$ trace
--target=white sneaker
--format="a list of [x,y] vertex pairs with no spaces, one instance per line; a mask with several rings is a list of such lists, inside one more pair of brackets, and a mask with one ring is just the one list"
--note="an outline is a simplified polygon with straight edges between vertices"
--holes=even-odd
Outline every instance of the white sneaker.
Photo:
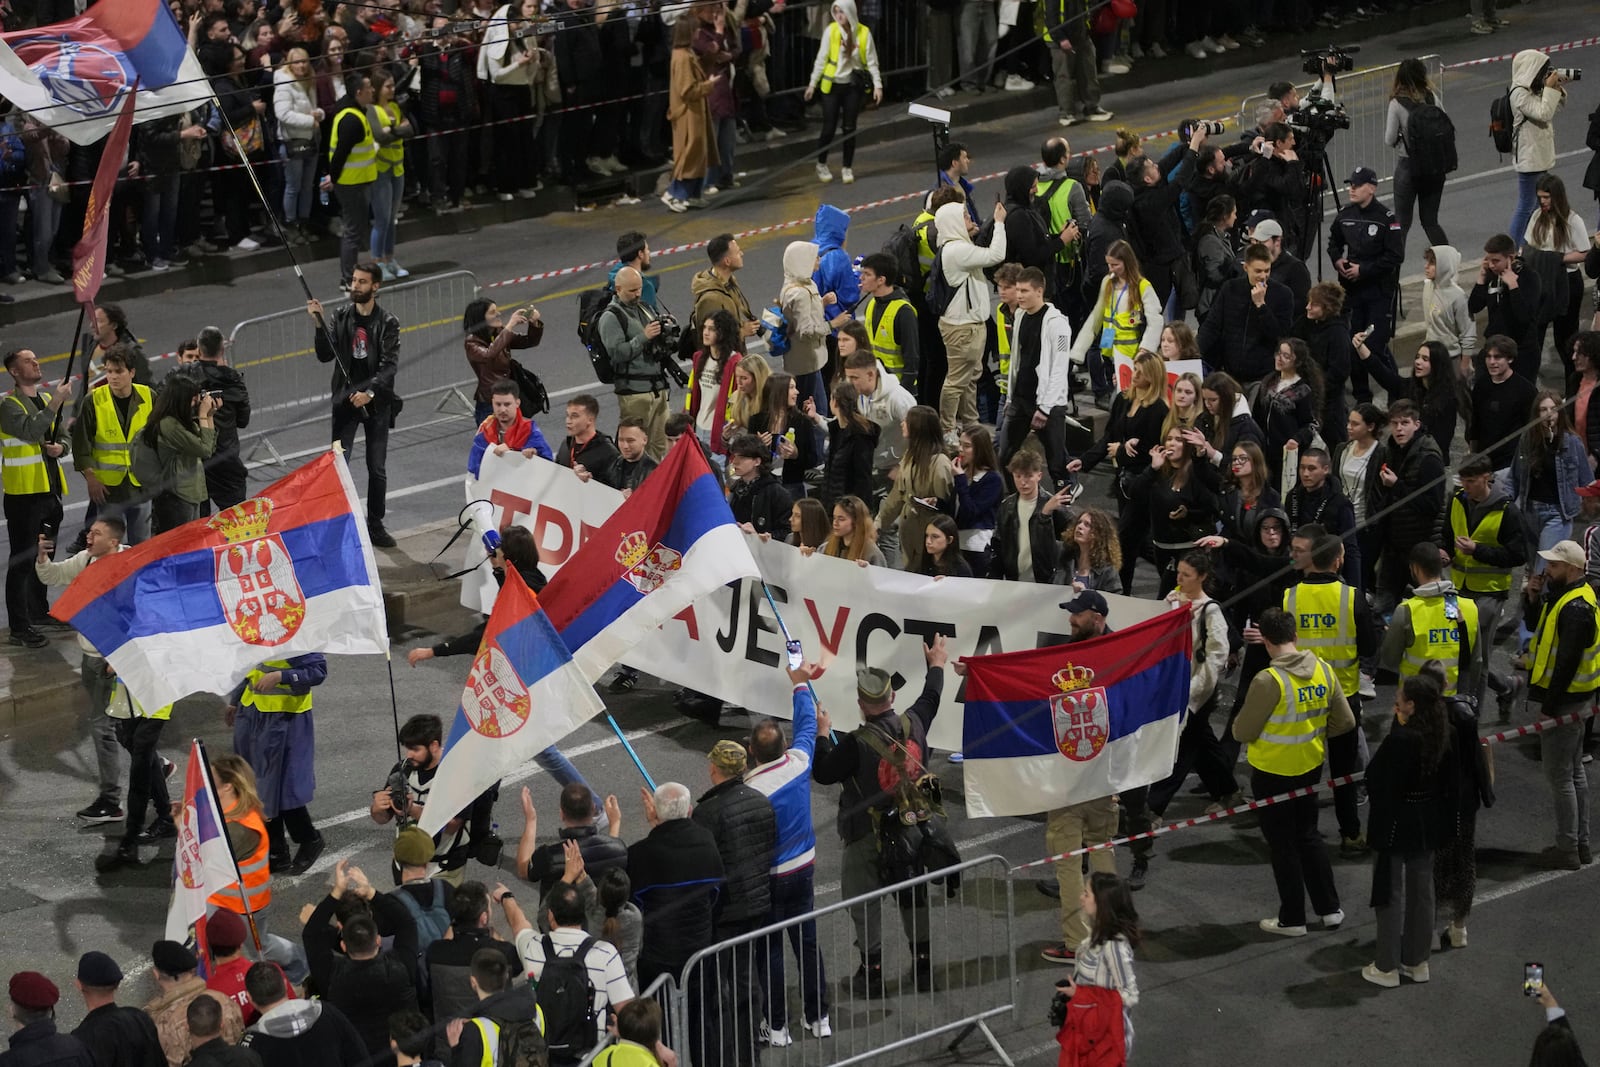
[[675,198],[671,196],[670,192],[664,192],[660,198],[663,204],[671,211],[675,213],[683,213],[688,210],[688,206],[687,202]]
[[1217,43],[1223,49],[1227,51],[1238,50],[1241,46],[1239,42],[1234,39],[1225,33],[1217,38]]
[[601,159],[602,164],[607,167],[610,174],[620,174],[625,173],[628,169],[627,165],[621,162],[615,154]]
[[587,157],[585,160],[585,165],[589,170],[601,175],[609,175],[610,171],[605,160],[599,157]]
[[515,198],[514,194],[508,193],[499,193],[497,196],[497,200],[501,202],[512,202]]
[[1429,964],[1425,962],[1414,967],[1409,967],[1403,964],[1399,965],[1399,971],[1402,977],[1409,979],[1416,983],[1427,983],[1430,979]]
[[1114,116],[1112,112],[1101,107],[1097,106],[1084,116],[1087,121],[1094,122],[1103,122],[1110,121]]
[[1080,117],[1074,116],[1062,116],[1058,118],[1058,125],[1062,127],[1070,127],[1081,121]]
[[1003,87],[1005,91],[1026,91],[1034,88],[1034,82],[1015,74],[1008,74],[1005,80]]
[[774,127],[766,132],[765,139],[769,142],[779,141],[787,136],[785,131],[776,127]]
[[1186,54],[1195,59],[1204,59],[1208,57],[1208,53],[1204,45],[1199,40],[1191,42],[1185,46],[1185,50]]
[[853,184],[855,180],[852,168],[848,167],[844,167],[841,171],[841,182],[846,185]]
[[233,246],[236,250],[245,251],[254,251],[261,247],[260,243],[248,236],[246,237]]
[[517,189],[515,196],[524,199],[531,199],[535,197],[539,190],[537,187],[525,187]]
[[761,1043],[776,1047],[786,1047],[793,1044],[793,1039],[790,1034],[787,1027],[773,1029],[763,1020],[758,1031],[758,1037]]
[[1145,51],[1148,57],[1156,59],[1162,59],[1167,57],[1168,53],[1166,49],[1158,42],[1153,44]]
[[1340,927],[1345,920],[1345,914],[1341,909],[1329,914],[1318,916],[1325,929],[1336,929]]
[[708,185],[702,188],[702,196],[708,198],[716,196],[720,191],[719,187],[712,185]]
[[824,1014],[816,1023],[806,1022],[803,1025],[806,1032],[813,1037],[820,1039],[831,1038],[832,1032],[829,1017]]
[[1125,74],[1130,72],[1131,66],[1116,57],[1102,64],[1101,73],[1106,76],[1112,76]]
[[823,183],[828,183],[832,181],[834,176],[829,167],[824,163],[817,163],[815,169],[816,175],[819,181]]
[[1281,925],[1278,919],[1274,917],[1260,920],[1258,925],[1262,931],[1284,937],[1302,937],[1307,935],[1307,927],[1303,925],[1289,926]]
[[1216,54],[1221,54],[1227,50],[1219,41],[1208,35],[1201,39],[1200,43],[1209,53]]
[[1361,977],[1371,983],[1384,988],[1397,988],[1400,984],[1400,975],[1398,971],[1380,971],[1374,962],[1363,967]]
[[939,99],[947,99],[955,95],[956,90],[950,86],[943,86],[936,91],[934,95]]
[[1376,695],[1375,684],[1375,680],[1373,676],[1368,674],[1362,673],[1359,677],[1358,695],[1364,699],[1375,699]]
[[1450,924],[1445,931],[1450,947],[1455,948],[1465,948],[1468,943],[1466,927]]

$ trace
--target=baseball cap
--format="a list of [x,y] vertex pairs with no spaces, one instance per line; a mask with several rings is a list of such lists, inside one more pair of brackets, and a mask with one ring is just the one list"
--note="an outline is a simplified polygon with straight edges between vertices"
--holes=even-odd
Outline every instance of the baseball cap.
[[1267,209],[1258,208],[1250,212],[1245,218],[1244,228],[1245,232],[1252,232],[1262,223],[1269,220],[1276,220],[1275,214]]
[[1261,221],[1250,231],[1250,235],[1254,240],[1261,241],[1274,237],[1282,237],[1284,233],[1282,226],[1276,219],[1268,218]]
[[1372,168],[1361,166],[1354,169],[1350,177],[1344,184],[1354,186],[1368,184],[1376,184],[1379,179]]
[[1600,479],[1587,485],[1579,487],[1575,490],[1578,496],[1588,498],[1600,498]]
[[867,667],[859,669],[856,673],[857,690],[859,698],[870,703],[879,703],[891,699],[893,694],[892,679],[890,674],[878,668]]
[[1103,615],[1109,615],[1109,606],[1103,595],[1096,590],[1085,590],[1080,592],[1072,599],[1059,605],[1063,609],[1072,614],[1088,611],[1093,611]]
[[1552,562],[1560,562],[1580,568],[1586,566],[1586,559],[1584,551],[1576,542],[1569,539],[1558,542],[1551,549],[1540,551],[1537,555],[1546,560]]
[[725,739],[717,742],[707,756],[710,763],[726,774],[739,775],[745,771],[747,763],[747,754],[745,748],[736,741]]

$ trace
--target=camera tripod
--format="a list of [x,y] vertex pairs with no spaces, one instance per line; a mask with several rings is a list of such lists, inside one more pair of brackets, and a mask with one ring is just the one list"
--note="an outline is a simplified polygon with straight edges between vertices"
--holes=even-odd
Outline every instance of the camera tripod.
[[1315,152],[1321,165],[1308,172],[1308,192],[1306,201],[1302,208],[1300,248],[1294,250],[1304,258],[1314,255],[1316,260],[1316,277],[1319,282],[1323,280],[1323,202],[1324,195],[1331,195],[1335,205],[1335,215],[1343,206],[1337,191],[1337,182],[1332,171],[1331,162],[1324,147]]

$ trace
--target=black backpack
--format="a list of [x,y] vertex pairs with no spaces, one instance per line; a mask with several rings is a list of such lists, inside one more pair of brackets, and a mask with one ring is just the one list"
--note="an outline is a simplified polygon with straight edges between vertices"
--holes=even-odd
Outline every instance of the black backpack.
[[927,301],[929,310],[935,317],[942,316],[952,303],[956,289],[949,283],[942,266],[942,248],[936,251],[932,268],[929,274]]
[[531,419],[550,410],[550,402],[548,392],[541,379],[537,374],[526,368],[516,359],[511,359],[509,376],[518,386],[521,393],[520,410],[523,416]]
[[1459,163],[1456,145],[1456,130],[1448,114],[1431,98],[1428,102],[1411,105],[1401,104],[1407,113],[1402,138],[1410,163],[1410,168],[1414,177],[1428,179],[1441,178],[1458,169]]
[[1516,117],[1511,102],[1509,88],[1493,100],[1490,107],[1490,131],[1496,151],[1502,154],[1513,153],[1515,148]]
[[548,1047],[537,1020],[532,1018],[513,1022],[483,1019],[498,1029],[495,1063],[498,1067],[550,1067],[551,1059]]
[[609,283],[604,287],[588,290],[580,294],[577,332],[588,353],[592,366],[599,381],[605,384],[613,384],[615,377],[615,372],[610,358],[600,337],[599,322],[601,316],[611,305],[616,290]]
[[920,244],[922,236],[926,233],[929,248],[937,248],[934,231],[934,221],[930,220],[921,225],[901,224],[883,246],[882,251],[892,257],[895,261],[902,285],[908,294],[920,295],[924,292],[925,280],[920,261]]
[[542,971],[537,983],[536,996],[544,1018],[544,1039],[552,1058],[560,1062],[578,1062],[597,1042],[597,1018],[594,1008],[594,988],[590,980],[586,961],[588,953],[598,940],[588,936],[569,957],[557,955],[551,936],[545,935],[542,939],[544,962]]

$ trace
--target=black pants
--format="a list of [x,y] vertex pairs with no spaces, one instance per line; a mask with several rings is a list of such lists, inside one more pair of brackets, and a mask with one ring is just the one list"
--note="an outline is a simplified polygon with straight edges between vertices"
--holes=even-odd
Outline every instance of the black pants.
[[818,149],[817,163],[826,164],[830,146],[842,123],[843,142],[842,147],[842,165],[850,168],[853,164],[857,118],[862,102],[862,92],[853,78],[834,82],[831,91],[822,94],[822,126],[817,145]]
[[[1328,915],[1341,909],[1326,847],[1318,832],[1318,797],[1312,794],[1259,809],[1260,826],[1271,852],[1271,862],[1280,902],[1277,919],[1282,926],[1304,926],[1308,920],[1305,905],[1308,894],[1317,916]],[[1321,766],[1302,775],[1282,776],[1252,769],[1252,786],[1255,798],[1262,799],[1315,784],[1321,779]]]
[[[1389,367],[1394,368],[1394,359],[1387,346],[1393,333],[1392,314],[1394,291],[1391,287],[1367,284],[1346,289],[1345,307],[1349,317],[1352,331],[1359,332],[1370,326],[1374,329],[1365,342],[1374,359],[1384,360]],[[1354,358],[1351,362],[1350,377],[1352,389],[1357,400],[1370,403],[1373,394],[1364,362]]]
[[158,748],[165,720],[146,718],[131,718],[116,721],[115,728],[117,739],[130,756],[130,774],[127,797],[125,830],[122,841],[123,846],[132,846],[137,836],[145,827],[146,807],[153,805],[155,810],[154,823],[170,819],[170,802]]
[[151,535],[155,536],[194,520],[200,517],[202,505],[186,501],[169,491],[160,493],[151,502]]
[[1413,178],[1410,158],[1400,157],[1397,162],[1394,183],[1395,210],[1404,234],[1407,238],[1412,224],[1414,207],[1420,206],[1421,222],[1432,246],[1449,244],[1446,233],[1439,222],[1438,216],[1445,180],[1444,176],[1422,179]]
[[[1154,820],[1148,801],[1150,787],[1142,786],[1132,789],[1121,790],[1118,795],[1119,815],[1119,836],[1129,836],[1145,832],[1154,828]],[[1154,838],[1143,838],[1130,843],[1128,847],[1136,866],[1146,866],[1153,851]]]
[[296,844],[303,845],[315,839],[318,833],[305,806],[283,810],[278,817],[266,820],[270,852],[281,857],[289,855],[288,840],[292,839]]
[[48,600],[45,587],[36,575],[34,563],[38,553],[38,539],[46,525],[54,526],[58,535],[64,511],[60,498],[52,493],[4,495],[3,509],[8,527],[10,558],[6,574],[5,589],[9,625],[13,634],[33,629],[36,623],[44,621],[48,614]]
[[1117,517],[1117,531],[1123,560],[1119,569],[1123,595],[1131,595],[1131,588],[1138,561],[1143,551],[1149,532],[1149,517],[1147,504],[1141,499],[1121,499],[1119,494],[1119,509]]
[[430,193],[435,207],[459,204],[465,189],[469,159],[469,146],[467,134],[455,128],[465,123],[455,112],[442,112],[440,116],[441,130],[428,139]]
[[243,501],[247,495],[247,470],[240,456],[236,453],[208,460],[205,468],[208,496],[213,507],[220,511]]
[[1012,459],[1021,450],[1030,434],[1036,435],[1043,450],[1047,468],[1057,488],[1066,484],[1070,477],[1066,467],[1067,459],[1065,443],[1065,408],[1057,407],[1051,411],[1043,428],[1034,431],[1030,422],[1037,406],[1030,401],[1020,405],[1006,404],[999,430],[1000,463],[1003,471]]
[[367,520],[369,524],[380,524],[385,516],[387,480],[386,469],[387,450],[390,427],[389,403],[380,397],[359,410],[343,399],[334,405],[332,435],[334,440],[340,443],[347,455],[352,451],[358,426],[364,430],[366,468],[368,473]]
[[[1357,731],[1350,731],[1344,734],[1327,739],[1328,756],[1330,775],[1335,778],[1353,774],[1362,770]],[[1359,809],[1359,788],[1356,782],[1333,787],[1336,820],[1342,837],[1354,838],[1359,836],[1362,830]],[[1347,698],[1357,721],[1357,730],[1361,728],[1361,703],[1358,695],[1350,694]]]
[[509,195],[520,188],[532,187],[535,175],[532,129],[528,116],[531,108],[531,97],[526,86],[491,84],[491,99],[493,118],[501,123],[495,130],[493,143],[494,151],[493,166],[496,192]]
[[1192,770],[1198,772],[1202,783],[1215,801],[1240,792],[1231,763],[1210,725],[1211,715],[1217,705],[1214,697],[1201,708],[1190,713],[1181,733],[1177,758],[1173,771],[1167,778],[1149,787],[1148,806],[1157,817],[1162,816]]
[[1582,274],[1577,271],[1568,271],[1565,276],[1568,291],[1566,309],[1548,322],[1541,325],[1538,332],[1538,343],[1534,351],[1535,358],[1542,361],[1544,342],[1548,329],[1553,327],[1555,345],[1563,366],[1565,377],[1569,379],[1573,376],[1572,349],[1573,340],[1578,331],[1578,325],[1584,293]]
[[338,203],[342,225],[340,240],[340,263],[341,281],[346,284],[350,283],[356,263],[365,256],[361,254],[368,250],[371,234],[370,201],[372,182],[356,184],[334,184],[334,190]]

